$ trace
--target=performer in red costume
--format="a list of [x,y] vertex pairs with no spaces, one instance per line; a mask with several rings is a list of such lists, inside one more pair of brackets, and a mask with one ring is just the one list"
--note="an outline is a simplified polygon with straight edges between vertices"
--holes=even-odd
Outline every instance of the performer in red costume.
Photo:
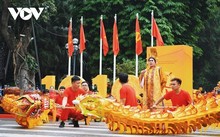
[[[56,104],[61,105],[62,105],[63,96],[64,90],[65,92],[65,88],[66,87],[62,86],[59,88],[58,95],[56,97],[55,102]],[[61,108],[57,108],[56,119],[56,121],[58,121],[61,115],[62,111],[62,109]]]
[[80,120],[84,119],[84,117],[79,110],[72,108],[64,108],[67,107],[74,107],[74,104],[71,102],[74,100],[80,95],[82,95],[86,94],[84,90],[80,88],[80,78],[77,76],[73,76],[71,80],[72,84],[72,86],[67,88],[64,92],[64,96],[62,101],[62,105],[63,111],[62,111],[60,119],[62,120],[59,126],[61,128],[65,126],[65,122],[68,118],[73,118],[73,121],[74,127],[79,127],[78,120]]
[[82,90],[83,89],[86,93],[86,94],[90,95],[94,93],[91,91],[90,91],[89,87],[88,82],[84,81],[81,83]]
[[136,93],[134,89],[128,84],[128,75],[124,73],[120,73],[119,76],[119,81],[122,85],[122,88],[120,90],[120,100],[122,104],[126,106],[128,105],[132,107],[136,107],[138,105],[137,102]]
[[156,102],[153,106],[153,108],[157,108],[156,107],[159,103],[165,99],[168,100],[170,99],[172,103],[173,106],[176,107],[182,106],[186,106],[192,103],[192,100],[188,92],[185,91],[181,89],[180,88],[182,81],[181,79],[177,78],[173,78],[172,80],[171,78],[171,83],[172,91],[168,92],[157,101]]

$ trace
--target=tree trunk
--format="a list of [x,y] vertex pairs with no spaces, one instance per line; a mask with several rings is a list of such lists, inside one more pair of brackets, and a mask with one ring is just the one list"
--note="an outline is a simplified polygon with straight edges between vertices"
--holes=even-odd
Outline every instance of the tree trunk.
[[26,28],[27,32],[23,39],[21,36],[20,40],[17,45],[13,53],[13,57],[14,71],[14,79],[16,86],[24,90],[28,90],[28,86],[29,84],[35,87],[35,71],[30,69],[30,67],[28,65],[28,56],[27,48],[29,44],[29,41],[26,40],[28,40],[30,36],[30,32],[31,32],[29,28]]
[[[3,0],[2,3],[2,11],[0,23],[0,33],[9,50],[13,51],[13,57],[14,73],[14,77],[15,85],[18,87],[23,90],[27,90],[28,89],[28,85],[30,84],[35,87],[35,77],[36,67],[33,71],[30,66],[31,63],[33,64],[35,60],[30,55],[27,50],[28,47],[31,39],[31,25],[30,21],[20,21],[18,26],[16,20],[15,26],[9,26],[9,15],[8,8],[10,4],[10,0]],[[14,28],[19,28],[16,30],[23,30],[21,31],[20,31],[20,36],[15,37],[15,33]],[[21,34],[22,32],[23,34],[22,36]],[[30,62],[30,58],[31,60],[32,62]]]

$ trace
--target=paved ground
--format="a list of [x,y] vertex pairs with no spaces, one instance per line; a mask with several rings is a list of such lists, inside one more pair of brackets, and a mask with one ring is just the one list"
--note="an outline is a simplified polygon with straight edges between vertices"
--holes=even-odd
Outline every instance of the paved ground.
[[[91,122],[91,125],[87,126],[88,125],[84,125],[84,122],[80,122],[80,128],[75,128],[71,125],[68,125],[68,123],[65,124],[67,124],[65,128],[59,128],[59,122],[45,124],[42,126],[35,127],[34,129],[25,129],[16,123],[14,119],[0,119],[0,137],[105,137],[103,136],[110,137],[142,137],[147,135],[137,135],[119,134],[118,133],[109,131],[105,123],[103,122]],[[174,136],[185,137],[209,137],[220,136],[220,130],[218,129],[209,129],[205,132],[194,132],[193,134],[181,135],[173,135],[172,137]],[[166,137],[170,137],[172,136],[170,135],[166,135]],[[160,136],[156,135],[154,136],[157,137],[162,137]],[[149,135],[147,136],[151,136],[153,135]]]

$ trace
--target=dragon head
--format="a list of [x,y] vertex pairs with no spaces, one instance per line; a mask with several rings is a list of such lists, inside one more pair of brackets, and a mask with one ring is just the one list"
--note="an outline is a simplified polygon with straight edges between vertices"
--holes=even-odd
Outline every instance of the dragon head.
[[76,100],[73,101],[73,105],[74,103],[76,107],[81,110],[82,114],[86,116],[94,116],[98,118],[100,118],[104,116],[105,108],[107,106],[113,102],[113,101],[109,100],[111,99],[104,98],[98,95],[94,94],[90,95],[82,96],[78,96],[76,99]]

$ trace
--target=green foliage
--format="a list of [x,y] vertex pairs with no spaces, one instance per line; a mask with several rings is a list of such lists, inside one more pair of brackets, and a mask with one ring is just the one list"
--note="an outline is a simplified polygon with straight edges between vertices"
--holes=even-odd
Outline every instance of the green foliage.
[[50,20],[51,16],[52,16],[56,15],[57,11],[57,6],[56,8],[55,1],[53,0],[46,0],[39,5],[42,7],[44,7],[44,9],[40,17],[40,19],[44,21],[45,22],[51,21]]
[[204,27],[199,36],[200,36],[198,42],[197,42],[201,49],[203,53],[198,59],[198,57],[194,60],[195,64],[194,71],[194,77],[196,82],[194,82],[194,86],[197,87],[201,85],[208,91],[211,91],[216,85],[217,81],[219,81],[220,75],[220,63],[219,65],[220,56],[219,51],[220,53],[220,48],[218,43],[220,43],[220,37],[219,39],[220,31],[220,4],[219,0],[207,0],[206,3],[207,7],[206,10],[203,15],[206,19],[205,21],[204,19]]
[[[124,73],[130,74],[131,75],[135,75],[135,69],[136,65],[134,64],[136,64],[135,59],[131,59],[133,60],[123,58],[122,61],[122,63],[117,63],[116,68],[117,73],[123,72]],[[140,59],[139,58],[138,65],[139,73],[141,69],[142,70],[146,68],[146,60]]]
[[[79,38],[80,17],[84,16],[84,29],[87,42],[85,53],[84,63],[84,76],[90,78],[96,76],[99,70],[99,35],[100,16],[102,14],[109,46],[109,52],[106,57],[103,57],[103,74],[106,74],[110,77],[112,77],[113,60],[112,45],[112,39],[114,16],[117,13],[117,21],[120,47],[120,51],[117,57],[117,71],[120,72],[122,71],[133,74],[135,73],[135,23],[136,13],[139,13],[139,20],[144,51],[151,43],[150,37],[151,29],[151,11],[153,10],[156,21],[163,39],[166,45],[189,45],[193,47],[194,84],[196,88],[200,84],[204,85],[206,82],[205,89],[210,89],[220,77],[219,71],[220,71],[219,61],[220,57],[219,51],[220,51],[218,43],[220,43],[220,4],[219,0],[206,0],[202,1],[198,0],[184,0],[179,1],[169,0],[131,0],[67,0],[63,1],[59,0],[41,0],[37,2],[35,1],[31,4],[42,6],[50,6],[43,11],[42,18],[35,24],[37,36],[37,41],[39,50],[40,64],[43,75],[50,74],[56,74],[58,78],[66,74],[67,70],[67,58],[66,51],[64,46],[67,42],[67,29],[70,17],[73,17],[73,37]],[[139,57],[139,71],[143,63],[143,68],[146,68],[145,63],[146,53],[143,52]],[[27,5],[26,1],[20,1],[14,0],[16,5]],[[31,53],[34,53],[34,49],[30,48]]]
[[[204,20],[210,12],[210,17],[220,20],[216,17],[218,9],[217,2],[216,0],[207,0],[207,3],[197,0],[193,1],[187,0],[183,1],[161,0],[155,1],[157,0],[142,1],[136,0],[132,1],[114,0],[98,0],[94,1],[82,0],[84,1],[70,0],[62,1],[56,0],[57,10],[57,14],[51,17],[53,20],[47,26],[51,31],[50,26],[57,26],[59,29],[58,33],[62,35],[67,35],[67,30],[60,29],[68,26],[69,17],[73,17],[73,36],[79,38],[79,31],[80,17],[84,16],[84,29],[86,38],[89,44],[87,46],[85,51],[86,55],[84,59],[86,65],[84,74],[92,76],[92,77],[98,74],[99,66],[99,23],[100,15],[103,15],[103,19],[105,26],[109,47],[109,52],[106,57],[103,57],[103,73],[109,75],[107,76],[112,77],[113,56],[112,49],[112,32],[114,17],[117,13],[117,22],[119,35],[120,49],[119,55],[117,57],[117,71],[123,71],[129,73],[134,74],[135,70],[135,59],[134,61],[135,53],[135,21],[136,13],[139,13],[139,20],[141,31],[143,46],[144,49],[150,45],[151,11],[154,10],[154,17],[156,20],[164,41],[166,45],[174,45],[185,44],[193,47],[194,63],[194,69],[199,71],[197,64],[201,64],[198,62],[205,62],[207,57],[204,50],[209,50],[209,48],[200,42],[201,38],[201,31],[205,30],[205,22]],[[50,48],[59,46],[58,51],[63,51],[58,53],[55,49],[51,52],[44,48],[40,52],[42,59],[52,58],[48,61],[59,65],[60,61],[52,60],[57,56],[57,59],[64,56],[58,56],[60,54],[65,54],[63,47],[67,41],[67,37],[56,39],[55,40],[53,35],[46,36],[41,34],[41,37],[46,40],[41,39],[43,45]],[[194,79],[203,79],[208,76],[201,71],[194,72]],[[213,40],[217,41],[218,37],[214,33],[208,41],[214,44]],[[139,57],[139,65],[141,59],[145,60],[146,56],[146,53],[142,53]],[[51,67],[49,64],[51,72],[55,71],[56,67]],[[50,57],[46,57],[47,54],[54,54]],[[208,25],[212,26],[211,22],[207,22]],[[45,63],[44,68],[49,66]],[[219,28],[213,32],[218,32]],[[51,37],[53,42],[49,42]],[[207,70],[212,69],[208,66]],[[44,70],[46,74],[49,71]],[[207,10],[211,11],[207,14]],[[43,34],[46,32],[41,30]],[[206,82],[211,80],[203,80]],[[201,65],[207,66],[206,65],[205,63]],[[145,62],[143,67],[145,69]],[[211,72],[206,71],[207,74]],[[59,45],[55,44],[59,42]],[[67,64],[63,65],[67,67]],[[199,72],[202,74],[197,74]]]
[[34,73],[38,71],[39,68],[37,63],[34,57],[29,54],[26,56],[26,58],[25,62],[26,62],[30,71],[34,72]]

